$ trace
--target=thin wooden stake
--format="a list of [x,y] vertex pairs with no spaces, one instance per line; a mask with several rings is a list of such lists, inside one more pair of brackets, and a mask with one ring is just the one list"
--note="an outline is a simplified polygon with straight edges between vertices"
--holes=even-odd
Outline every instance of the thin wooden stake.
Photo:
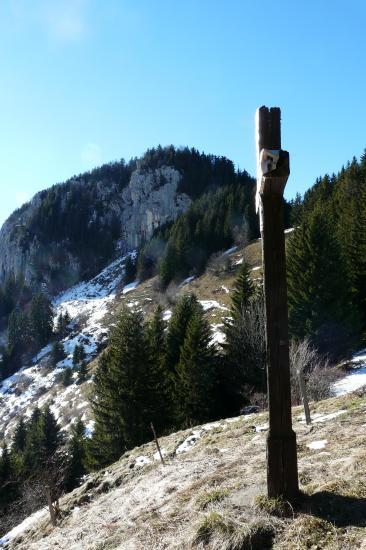
[[300,368],[298,371],[298,376],[300,391],[301,397],[303,404],[305,416],[305,420],[307,425],[311,425],[311,417],[309,404],[307,394],[305,382],[303,372]]
[[49,510],[51,522],[53,526],[56,526],[56,515],[54,507],[52,502],[51,491],[49,486],[46,486],[45,492],[46,490],[46,496]]
[[155,430],[153,423],[151,422],[150,424],[153,434],[155,442],[160,458],[162,465],[165,466],[165,464],[161,451],[159,443]]

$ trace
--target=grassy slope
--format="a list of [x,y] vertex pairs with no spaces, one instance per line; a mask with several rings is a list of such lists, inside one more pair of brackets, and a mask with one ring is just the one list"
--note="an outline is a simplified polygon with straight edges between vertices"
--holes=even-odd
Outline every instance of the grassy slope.
[[[156,451],[153,443],[149,443],[128,453],[107,470],[90,476],[84,485],[60,500],[62,515],[58,528],[52,529],[46,514],[33,529],[11,544],[9,548],[26,549],[112,549],[215,548],[219,549],[272,548],[291,550],[308,548],[349,549],[361,548],[366,536],[366,482],[364,472],[366,453],[365,417],[366,400],[364,396],[352,395],[318,402],[311,407],[314,418],[343,410],[343,414],[314,423],[310,428],[300,422],[301,408],[293,408],[294,427],[297,434],[301,488],[306,496],[293,508],[285,504],[256,498],[265,492],[265,469],[266,413],[222,421],[203,429],[186,430],[161,439],[161,445],[166,453],[166,467],[152,457]],[[177,447],[189,436],[198,431],[202,434],[187,453],[175,454]],[[307,443],[326,440],[325,447],[318,449],[309,449]],[[138,468],[136,458],[142,455],[151,461]]]

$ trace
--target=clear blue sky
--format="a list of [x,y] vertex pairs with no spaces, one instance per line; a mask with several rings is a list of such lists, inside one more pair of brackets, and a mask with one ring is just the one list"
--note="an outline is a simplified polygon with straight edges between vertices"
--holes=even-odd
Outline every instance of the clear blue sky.
[[287,189],[287,198],[310,187],[318,175],[337,170],[354,155],[359,156],[366,146],[366,104],[365,37],[366,3],[362,0],[253,1],[240,0],[0,0],[0,180],[1,184],[0,223],[23,201],[42,189],[101,163],[142,154],[147,148],[159,144],[190,145],[210,153],[226,155],[254,175],[255,161],[253,120],[255,109],[262,104],[280,106],[282,110],[283,147],[290,151],[292,172]]

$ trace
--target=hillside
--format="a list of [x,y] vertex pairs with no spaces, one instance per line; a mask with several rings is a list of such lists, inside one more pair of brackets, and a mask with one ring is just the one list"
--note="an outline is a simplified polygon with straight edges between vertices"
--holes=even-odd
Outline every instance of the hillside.
[[52,409],[62,428],[69,429],[76,416],[80,416],[88,425],[93,426],[88,398],[91,379],[81,385],[77,385],[75,377],[72,385],[64,388],[58,378],[65,368],[72,365],[72,356],[76,345],[83,344],[87,354],[89,376],[94,372],[94,360],[106,343],[109,331],[122,305],[141,307],[148,318],[153,312],[159,302],[164,309],[164,316],[166,320],[170,318],[172,307],[178,295],[194,292],[202,304],[213,327],[215,340],[220,341],[222,316],[227,314],[230,303],[230,290],[235,280],[237,267],[243,260],[244,255],[252,267],[253,278],[257,278],[261,268],[257,263],[261,256],[260,241],[256,241],[244,249],[236,248],[220,255],[213,268],[209,268],[202,276],[185,281],[178,286],[171,286],[168,292],[161,292],[154,278],[141,283],[124,285],[123,281],[125,257],[112,263],[94,278],[87,282],[80,283],[55,297],[54,302],[56,320],[60,313],[67,311],[71,318],[70,332],[62,342],[68,358],[59,362],[54,369],[51,365],[51,345],[47,346],[36,355],[30,365],[26,365],[19,371],[0,383],[0,432],[8,442],[20,414],[24,414],[29,418],[36,403],[40,407],[49,401],[53,402]]
[[41,191],[8,218],[0,230],[0,286],[13,279],[22,279],[27,288],[44,286],[52,293],[68,288],[80,280],[94,276],[116,257],[116,252],[125,253],[133,250],[150,239],[156,230],[172,222],[203,194],[238,183],[246,184],[251,197],[254,181],[245,171],[237,173],[232,162],[226,158],[200,153],[196,149],[160,147],[148,150],[140,159],[131,159],[128,163],[123,160],[107,164]]
[[365,396],[361,393],[326,400],[312,405],[313,426],[306,427],[300,407],[293,408],[294,428],[297,434],[300,479],[303,498],[294,506],[257,497],[265,492],[265,443],[268,426],[266,413],[254,414],[219,421],[176,433],[160,440],[166,466],[160,464],[154,443],[149,443],[124,454],[119,461],[103,471],[88,476],[83,485],[60,500],[61,518],[59,525],[52,530],[47,511],[43,510],[27,520],[28,529],[18,528],[6,548],[20,550],[61,548],[84,549],[161,549],[168,548],[263,549],[268,548],[294,550],[313,548],[339,550],[363,548],[366,540],[366,489],[364,475],[365,448],[364,417],[366,406]]

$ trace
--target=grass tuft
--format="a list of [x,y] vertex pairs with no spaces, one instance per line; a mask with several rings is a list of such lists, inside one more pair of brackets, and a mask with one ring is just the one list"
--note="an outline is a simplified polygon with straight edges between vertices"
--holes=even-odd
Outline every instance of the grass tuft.
[[229,490],[226,488],[216,488],[212,490],[204,493],[202,493],[198,496],[196,500],[196,504],[200,510],[206,510],[209,506],[220,502],[229,494]]

